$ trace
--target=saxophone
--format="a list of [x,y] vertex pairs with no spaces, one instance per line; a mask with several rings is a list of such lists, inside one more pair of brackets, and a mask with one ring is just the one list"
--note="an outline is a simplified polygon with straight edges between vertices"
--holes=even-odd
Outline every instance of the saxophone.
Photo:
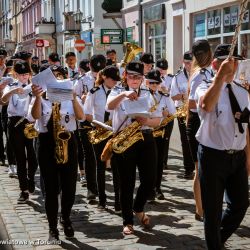
[[[108,130],[107,129],[100,126],[88,132],[88,138],[91,144],[97,144],[109,138],[113,133],[112,131]],[[111,126],[112,125],[112,121],[110,119],[109,121],[104,124]]]
[[66,131],[64,127],[60,123],[61,117],[60,112],[60,108],[59,103],[53,103],[52,111],[53,125],[53,132],[55,143],[55,156],[57,164],[64,164],[68,162],[68,141],[71,137],[71,136],[70,132]]
[[38,137],[38,131],[34,128],[34,124],[32,123],[27,123],[25,126],[24,131],[24,135],[27,136],[25,137],[29,139],[33,139],[37,137]]
[[142,132],[141,133],[140,129],[142,126],[136,121],[135,121],[121,131],[116,137],[112,138],[112,149],[114,153],[120,154],[124,152],[130,147],[138,141],[140,140],[144,140],[144,138]]
[[185,102],[177,111],[175,114],[165,117],[162,121],[160,125],[154,128],[153,132],[153,136],[156,137],[160,137],[164,138],[165,132],[165,128],[164,128],[168,123],[172,121],[177,117],[186,119],[187,102]]

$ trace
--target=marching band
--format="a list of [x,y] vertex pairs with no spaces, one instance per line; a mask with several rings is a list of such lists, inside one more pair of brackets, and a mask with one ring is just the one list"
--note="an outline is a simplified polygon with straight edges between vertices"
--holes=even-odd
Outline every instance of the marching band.
[[[129,51],[122,63],[117,63],[116,50],[107,51],[106,56],[94,55],[77,63],[75,52],[69,52],[65,55],[67,67],[60,66],[59,54],[51,53],[46,61],[39,65],[37,58],[25,51],[18,52],[6,63],[7,52],[0,49],[0,85],[2,110],[1,114],[2,124],[0,136],[0,161],[5,162],[5,155],[3,141],[3,131],[6,136],[6,152],[10,177],[17,175],[19,181],[20,193],[17,203],[26,203],[35,189],[34,175],[39,166],[44,190],[46,212],[49,226],[49,241],[58,240],[59,236],[57,227],[59,201],[61,206],[60,221],[66,237],[74,237],[74,229],[70,219],[76,191],[77,176],[80,172],[81,184],[87,187],[87,200],[92,204],[98,197],[98,209],[103,210],[107,208],[107,199],[105,189],[105,173],[107,164],[111,164],[115,197],[114,210],[116,214],[121,214],[123,221],[123,235],[134,234],[134,216],[144,228],[149,229],[152,225],[151,219],[144,211],[146,202],[165,199],[161,184],[164,169],[167,165],[169,144],[175,118],[177,118],[182,146],[184,172],[183,179],[194,179],[193,188],[196,207],[194,219],[204,221],[206,242],[208,249],[221,249],[226,241],[238,227],[243,219],[249,205],[248,192],[248,178],[250,171],[249,125],[250,110],[249,91],[235,76],[238,66],[238,60],[243,60],[236,51],[229,57],[230,45],[226,44],[218,45],[213,54],[207,40],[197,40],[192,47],[192,51],[185,52],[183,56],[183,66],[174,76],[168,73],[168,61],[162,57],[155,62],[152,54],[143,52],[138,61],[134,58],[142,49],[128,44]],[[54,97],[51,96],[49,86],[43,80],[36,82],[32,76],[41,74],[45,70],[52,73],[57,88],[53,88]],[[140,183],[134,198],[136,175],[138,170]],[[223,196],[225,192],[227,207],[222,214]],[[55,99],[59,95],[59,101]]]

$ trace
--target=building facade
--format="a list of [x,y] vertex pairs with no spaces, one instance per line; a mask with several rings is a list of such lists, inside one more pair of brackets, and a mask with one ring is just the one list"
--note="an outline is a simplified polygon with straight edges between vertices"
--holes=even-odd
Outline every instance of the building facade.
[[[162,57],[166,58],[169,62],[171,72],[175,72],[181,66],[182,56],[185,51],[190,50],[194,41],[198,39],[208,39],[213,49],[220,43],[231,43],[237,21],[239,11],[240,1],[224,0],[205,0],[201,1],[195,0],[123,0],[123,10],[122,8],[124,29],[126,30],[126,39],[139,43],[145,50],[152,53],[156,59]],[[245,15],[240,34],[238,38],[238,49],[243,56],[250,59],[250,28],[249,13],[250,3],[248,3],[248,9]]]

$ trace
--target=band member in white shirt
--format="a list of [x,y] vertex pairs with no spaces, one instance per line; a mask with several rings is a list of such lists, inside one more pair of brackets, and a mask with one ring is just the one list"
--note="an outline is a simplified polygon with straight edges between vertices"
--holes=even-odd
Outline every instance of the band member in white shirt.
[[194,189],[194,196],[196,204],[196,208],[195,219],[202,222],[203,211],[201,202],[200,189],[200,185],[198,175],[198,162],[197,158],[198,142],[195,137],[195,135],[200,125],[199,117],[197,111],[195,99],[195,92],[197,88],[201,83],[204,79],[208,80],[213,77],[213,73],[211,67],[212,57],[212,53],[211,48],[207,40],[197,40],[192,47],[193,60],[191,70],[191,75],[189,81],[189,86],[190,88],[188,100],[188,112],[186,120],[187,124],[187,136],[190,148],[193,161],[195,164],[195,173],[193,189]]
[[[153,114],[153,116],[155,112],[157,116],[161,112],[163,119],[169,116],[173,116],[176,111],[173,101],[168,94],[162,92],[160,85],[162,81],[160,71],[156,70],[151,70],[146,76],[147,81],[148,79],[150,92],[154,99],[157,106],[156,110]],[[161,189],[161,184],[163,172],[164,162],[165,155],[168,154],[169,136],[167,133],[168,128],[168,124],[160,129],[161,133],[158,137],[154,136],[156,141],[157,149],[157,175],[155,188],[153,191],[152,195],[150,195],[148,199],[151,201],[156,198],[159,200],[164,200],[165,198],[163,193]],[[167,146],[166,148],[166,144],[168,144]]]
[[[35,97],[34,97],[31,110],[31,114],[34,119],[36,119],[35,127],[39,133],[37,144],[37,153],[38,161],[45,188],[45,207],[49,225],[49,241],[54,241],[59,239],[59,233],[57,228],[58,220],[58,194],[61,189],[61,213],[60,222],[63,227],[65,236],[70,238],[74,236],[74,230],[70,218],[71,211],[75,198],[77,175],[78,170],[77,157],[77,145],[74,132],[76,129],[76,119],[85,119],[80,99],[74,94],[73,101],[63,101],[60,103],[53,103],[44,96],[42,88],[36,85],[32,85],[32,91]],[[65,139],[63,145],[59,137],[60,131]]]
[[[161,120],[161,114],[156,117],[146,118],[137,114],[134,118],[129,118],[126,114],[124,103],[126,99],[133,101],[135,101],[139,98],[144,98],[148,100],[147,105],[141,107],[141,112],[150,114],[155,108],[155,103],[148,89],[141,87],[143,79],[144,67],[142,63],[136,61],[132,61],[126,65],[122,87],[116,86],[111,92],[107,101],[107,110],[109,111],[113,110],[114,114],[113,115],[112,125],[115,133],[120,132],[120,134],[124,133],[124,130],[133,122],[137,121],[142,126],[138,132],[141,132],[144,140],[139,140],[135,139],[135,143],[130,147],[126,149],[123,153],[114,153],[113,158],[114,156],[117,163],[121,186],[120,199],[121,203],[123,222],[123,234],[129,235],[134,233],[133,224],[133,211],[138,218],[142,226],[146,228],[150,227],[150,220],[143,210],[148,196],[155,186],[156,174],[156,166],[157,156],[155,140],[153,139],[152,128],[160,124]],[[140,178],[140,184],[134,201],[133,203],[133,198],[136,176],[136,168],[138,167]],[[128,133],[127,140],[133,140]]]
[[[104,123],[109,122],[112,118],[113,112],[107,112],[105,109],[107,99],[113,87],[116,85],[117,81],[120,81],[119,70],[116,66],[106,66],[103,70],[99,71],[95,85],[97,87],[92,88],[88,94],[86,100],[84,104],[84,112],[88,121],[91,122],[94,120]],[[97,182],[98,190],[99,202],[98,209],[105,209],[106,207],[105,179],[106,162],[101,161],[101,155],[105,145],[106,145],[108,138],[98,143],[93,145],[95,153],[97,172]],[[115,195],[115,212],[118,213],[120,212],[119,183],[118,180],[117,166],[115,166],[115,162],[111,158],[111,167],[113,171],[113,180]]]
[[[239,226],[243,219],[249,205],[249,200],[248,175],[250,175],[250,152],[248,130],[250,107],[249,95],[245,89],[233,81],[238,64],[237,59],[241,59],[235,50],[231,59],[223,60],[229,55],[230,45],[218,45],[215,51],[215,55],[214,64],[218,71],[214,79],[210,81],[205,81],[197,88],[195,99],[197,103],[198,111],[201,121],[201,125],[197,133],[196,137],[199,142],[198,158],[199,162],[199,171],[201,188],[202,202],[204,214],[205,237],[208,250],[222,249],[224,244]],[[224,195],[227,205],[224,211],[222,209]]]
[[7,111],[9,119],[8,124],[8,132],[9,136],[10,144],[15,153],[16,160],[17,166],[17,170],[19,185],[21,191],[20,195],[18,199],[18,203],[25,203],[29,198],[29,193],[33,193],[35,190],[35,183],[34,179],[35,173],[37,169],[37,162],[35,153],[33,145],[33,139],[28,139],[24,134],[24,129],[26,124],[29,123],[28,116],[27,117],[28,112],[29,104],[31,100],[31,87],[29,92],[27,92],[29,83],[29,79],[31,76],[31,69],[29,63],[22,61],[18,61],[15,65],[13,69],[17,81],[6,86],[3,93],[2,100],[4,103],[8,103],[8,107]]
[[[171,89],[170,94],[175,103],[176,110],[177,109],[184,108],[186,104],[188,96],[188,82],[190,74],[192,59],[192,52],[188,51],[184,53],[183,60],[183,68],[178,71],[174,76],[172,80]],[[181,144],[182,148],[183,156],[183,163],[185,171],[183,177],[187,179],[193,179],[193,172],[195,168],[195,165],[192,158],[190,149],[187,138],[186,129],[185,117],[177,117],[178,125],[180,133]]]

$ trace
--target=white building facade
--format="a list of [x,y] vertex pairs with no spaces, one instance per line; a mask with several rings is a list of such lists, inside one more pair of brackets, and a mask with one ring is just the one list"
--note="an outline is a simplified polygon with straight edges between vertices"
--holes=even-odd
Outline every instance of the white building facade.
[[[156,59],[163,57],[169,61],[170,71],[174,72],[180,67],[183,53],[191,48],[194,41],[200,39],[208,39],[213,49],[220,43],[231,43],[237,21],[239,11],[240,1],[222,0],[156,0],[123,0],[123,7],[122,11],[123,15],[124,28],[134,31],[134,36],[135,42],[139,43],[145,50],[152,53]],[[248,10],[244,18],[241,32],[238,38],[238,50],[245,57],[250,58],[250,23],[249,19],[250,3],[248,3]]]

